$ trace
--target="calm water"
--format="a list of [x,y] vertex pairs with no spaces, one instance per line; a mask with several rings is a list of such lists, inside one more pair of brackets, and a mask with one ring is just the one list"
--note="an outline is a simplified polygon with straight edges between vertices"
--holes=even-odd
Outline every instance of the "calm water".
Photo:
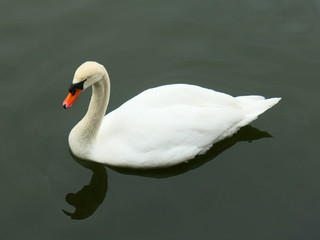
[[[315,0],[143,0],[135,1],[119,0],[42,1],[2,0],[0,10],[0,69],[1,73],[0,104],[1,117],[0,202],[1,210],[0,221],[1,235],[6,239],[144,239],[243,239],[247,240],[274,239],[320,239],[320,160],[319,139],[320,15],[320,2]],[[75,69],[85,60],[94,60],[106,65],[111,77],[112,93],[108,112],[146,88],[169,83],[192,83],[236,95],[257,94],[283,97],[282,101],[232,138],[217,145],[206,155],[189,164],[163,171],[136,172],[119,170],[74,160],[69,152],[67,138],[70,130],[85,113],[90,96],[90,91],[84,92],[74,107],[67,111],[60,105],[65,97]]]

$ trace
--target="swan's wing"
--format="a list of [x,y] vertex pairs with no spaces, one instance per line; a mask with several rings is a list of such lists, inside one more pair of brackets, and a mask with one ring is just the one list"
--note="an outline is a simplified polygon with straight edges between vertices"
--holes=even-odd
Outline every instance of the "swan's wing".
[[94,158],[103,160],[107,158],[107,163],[112,165],[136,167],[160,167],[173,165],[187,160],[192,158],[196,155],[204,152],[209,149],[212,144],[236,125],[241,119],[242,110],[239,106],[234,98],[228,95],[205,89],[198,87],[191,87],[188,85],[171,85],[169,88],[153,89],[147,91],[130,100],[119,108],[106,116],[99,132],[96,147],[94,151]]

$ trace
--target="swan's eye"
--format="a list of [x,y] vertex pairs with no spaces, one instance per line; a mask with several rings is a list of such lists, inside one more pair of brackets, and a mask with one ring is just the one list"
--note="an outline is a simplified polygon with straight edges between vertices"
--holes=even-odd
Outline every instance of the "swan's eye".
[[85,79],[85,80],[75,84],[71,84],[71,85],[68,90],[69,90],[69,91],[73,96],[75,93],[76,89],[78,89],[83,90],[83,86],[84,82],[88,79]]

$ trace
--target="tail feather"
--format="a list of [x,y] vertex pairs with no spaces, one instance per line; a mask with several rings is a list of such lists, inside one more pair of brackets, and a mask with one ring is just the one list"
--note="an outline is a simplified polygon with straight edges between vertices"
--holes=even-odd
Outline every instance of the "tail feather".
[[260,96],[239,96],[241,97],[236,97],[240,103],[244,110],[247,117],[239,124],[242,126],[244,126],[248,124],[254,120],[261,114],[276,104],[282,99],[280,98],[273,98],[265,99],[264,97]]

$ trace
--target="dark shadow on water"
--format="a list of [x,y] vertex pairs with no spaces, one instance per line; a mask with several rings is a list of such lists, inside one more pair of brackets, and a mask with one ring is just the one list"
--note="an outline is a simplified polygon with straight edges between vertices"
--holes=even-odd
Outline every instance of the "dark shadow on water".
[[89,217],[94,213],[104,200],[108,187],[108,177],[107,172],[105,166],[100,164],[84,160],[79,159],[71,154],[76,162],[77,162],[84,167],[92,171],[92,176],[89,184],[84,186],[81,190],[75,193],[68,193],[65,198],[65,199],[70,205],[74,206],[75,210],[74,212],[70,212],[63,210],[65,214],[73,219],[85,219]]
[[[239,130],[236,134],[213,145],[213,146],[205,155],[198,156],[186,163],[183,163],[172,167],[160,169],[143,170],[111,167],[110,168],[122,174],[145,176],[143,177],[164,178],[178,175],[199,167],[211,160],[212,160],[224,151],[231,147],[238,142],[245,141],[249,142],[263,138],[268,138],[273,137],[268,133],[257,129],[251,126],[245,126]],[[97,209],[104,200],[108,187],[108,177],[106,169],[104,165],[85,160],[80,159],[76,157],[70,152],[74,160],[84,167],[92,171],[92,175],[90,183],[86,185],[79,191],[75,193],[68,193],[65,198],[69,204],[75,207],[74,213],[63,210],[65,214],[73,219],[84,219],[90,217]]]
[[232,136],[214,144],[210,150],[203,155],[196,156],[195,158],[185,163],[180,164],[172,167],[160,169],[143,170],[135,169],[124,168],[110,167],[114,170],[123,174],[132,175],[137,175],[146,177],[161,178],[165,178],[177,175],[182,174],[188,171],[199,167],[211,160],[212,160],[224,151],[231,147],[238,142],[245,141],[251,142],[252,141],[264,138],[271,138],[272,136],[267,132],[259,130],[249,125],[248,126],[242,127],[237,133]]

